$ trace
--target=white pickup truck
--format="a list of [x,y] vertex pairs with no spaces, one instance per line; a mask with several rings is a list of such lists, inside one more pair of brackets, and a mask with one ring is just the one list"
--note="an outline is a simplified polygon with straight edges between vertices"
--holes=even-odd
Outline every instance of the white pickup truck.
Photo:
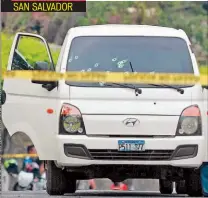
[[[3,121],[11,136],[17,133],[25,134],[31,139],[37,150],[40,159],[46,161],[47,175],[47,192],[51,195],[61,195],[65,193],[74,193],[76,189],[76,180],[95,178],[108,178],[116,182],[122,181],[128,178],[145,178],[159,179],[161,193],[172,194],[174,181],[180,187],[181,183],[185,184],[187,193],[191,196],[201,196],[201,189],[199,169],[203,161],[207,160],[207,106],[204,92],[208,88],[199,84],[181,85],[133,84],[94,82],[76,82],[63,80],[46,82],[12,78],[6,78],[4,82],[3,89],[4,97],[2,109],[2,115]],[[66,35],[56,67],[54,65],[48,45],[43,37],[27,33],[17,33],[10,54],[7,70],[51,70],[63,73],[71,71],[131,72],[162,73],[175,73],[200,75],[195,56],[191,49],[191,44],[185,32],[177,29],[153,26],[125,25],[98,25],[91,26],[71,28]],[[21,43],[28,38],[33,38],[43,43],[48,54],[48,63],[44,60],[38,60],[33,64],[24,62],[30,57],[25,54],[34,51],[33,45],[27,50],[21,50]],[[21,59],[20,53],[27,59]]]

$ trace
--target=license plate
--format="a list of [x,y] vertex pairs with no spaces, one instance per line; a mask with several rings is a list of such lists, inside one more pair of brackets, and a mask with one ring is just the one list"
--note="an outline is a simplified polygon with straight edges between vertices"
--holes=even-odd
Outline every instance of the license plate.
[[118,151],[125,151],[123,152],[128,151],[145,151],[145,141],[143,140],[118,140]]

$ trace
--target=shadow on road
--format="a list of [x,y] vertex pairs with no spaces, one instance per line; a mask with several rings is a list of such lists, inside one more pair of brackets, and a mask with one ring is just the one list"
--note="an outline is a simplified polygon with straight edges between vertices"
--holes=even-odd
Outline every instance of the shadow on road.
[[88,190],[84,192],[79,191],[72,195],[73,194],[66,194],[69,196],[77,196],[94,197],[119,197],[117,196],[122,197],[188,197],[185,195],[172,194],[170,195],[161,194],[158,192],[151,192],[143,191],[145,192],[133,191],[100,191],[101,190],[95,191],[90,191]]

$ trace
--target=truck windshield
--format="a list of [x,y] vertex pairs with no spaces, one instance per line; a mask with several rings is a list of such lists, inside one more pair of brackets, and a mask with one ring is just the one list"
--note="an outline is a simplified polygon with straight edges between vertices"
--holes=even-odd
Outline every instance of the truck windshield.
[[[104,72],[133,72],[130,63],[133,67],[134,72],[157,73],[178,73],[189,74],[193,73],[193,68],[191,59],[186,42],[182,39],[174,37],[162,37],[128,36],[83,36],[74,38],[71,44],[67,65],[67,72],[73,71]],[[102,82],[98,83],[72,82],[67,81],[66,83],[73,86],[103,86]],[[151,85],[140,85],[143,87],[151,87]]]

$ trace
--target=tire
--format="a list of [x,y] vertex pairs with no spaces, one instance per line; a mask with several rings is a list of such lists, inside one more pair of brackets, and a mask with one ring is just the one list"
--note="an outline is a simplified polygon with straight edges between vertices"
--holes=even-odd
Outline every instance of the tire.
[[178,194],[187,194],[186,185],[185,180],[182,180],[175,182],[175,187],[177,195]]
[[79,189],[80,184],[80,180],[79,179],[76,183],[76,189]]
[[202,194],[202,189],[200,175],[200,171],[193,171],[195,170],[191,171],[188,175],[186,179],[186,184],[187,194],[192,197],[201,197],[203,193]]
[[52,161],[48,161],[47,163],[46,178],[47,182],[46,186],[46,190],[49,195],[63,195],[66,193],[74,193],[76,190],[76,180],[69,180],[67,176],[69,176],[61,169],[56,167],[55,163]]
[[172,194],[173,190],[173,182],[172,181],[160,179],[159,181],[159,185],[160,193],[163,194]]
[[65,189],[65,193],[75,193],[75,192],[77,189],[77,183],[75,179],[74,178],[70,178],[70,175],[67,175],[67,184],[66,182],[67,185]]

